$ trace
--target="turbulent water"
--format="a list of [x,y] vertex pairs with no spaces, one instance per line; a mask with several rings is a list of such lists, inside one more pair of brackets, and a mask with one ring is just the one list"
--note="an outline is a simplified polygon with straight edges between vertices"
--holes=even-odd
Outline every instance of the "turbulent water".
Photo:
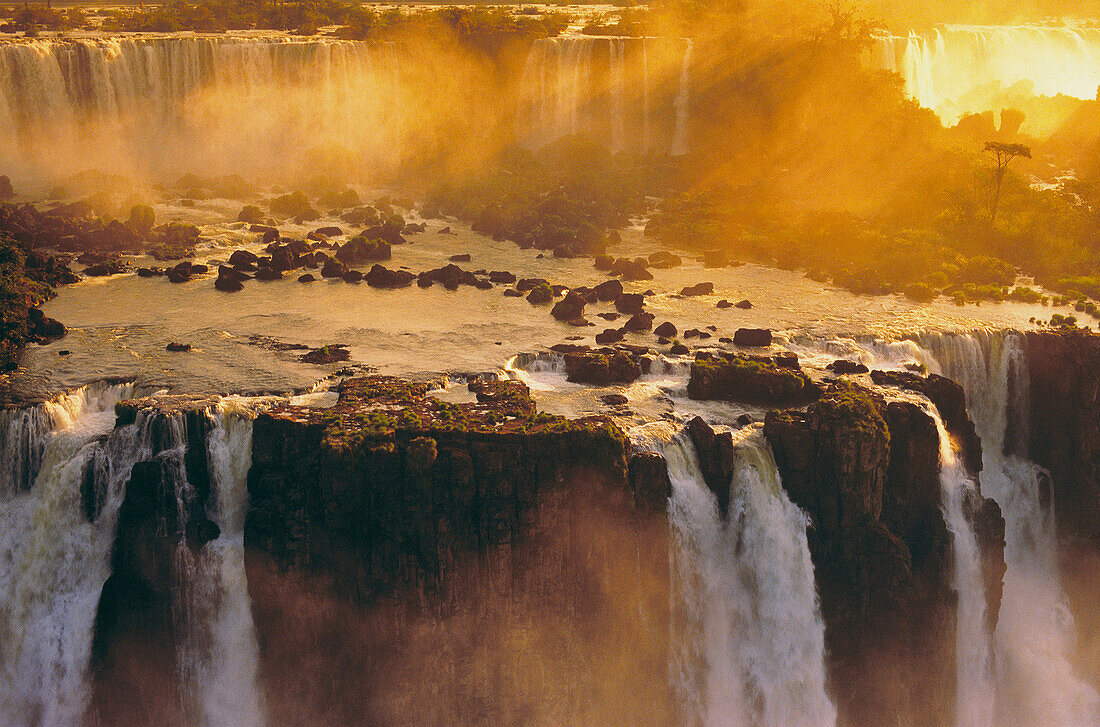
[[689,150],[692,41],[661,38],[572,36],[536,40],[532,45],[524,69],[521,89],[520,134],[536,147],[569,135],[582,134],[606,144],[612,152],[687,154]]
[[[110,571],[109,562],[118,512],[132,465],[152,455],[146,419],[140,417],[136,423],[114,430],[114,403],[133,394],[130,386],[87,387],[41,407],[50,424],[49,432],[40,432],[41,454],[17,467],[11,467],[11,457],[22,458],[26,452],[5,450],[4,476],[13,471],[32,472],[33,487],[26,491],[5,481],[0,489],[0,722],[11,727],[69,727],[80,723],[90,695],[87,679],[93,629],[100,593]],[[90,479],[102,508],[89,521],[82,501],[81,489]]]
[[223,402],[215,413],[213,430],[209,433],[207,444],[213,495],[211,518],[221,528],[219,537],[203,546],[197,554],[192,554],[181,541],[176,559],[179,564],[177,610],[184,636],[178,653],[189,723],[201,727],[262,727],[266,723],[262,696],[257,683],[259,651],[250,608],[244,564],[244,521],[247,508],[247,475],[251,462],[252,422],[231,403]]
[[673,490],[668,509],[673,534],[672,585],[674,618],[671,675],[683,711],[683,724],[695,727],[826,727],[836,723],[836,711],[826,692],[824,633],[806,536],[807,518],[785,495],[767,444],[748,437],[737,444],[728,520],[720,519],[716,497],[705,485],[691,440],[666,424],[652,424],[635,431],[637,445],[661,451],[667,459]]
[[967,517],[967,502],[978,498],[978,488],[968,474],[937,410],[931,405],[928,409],[936,424],[940,443],[940,472],[942,503],[946,522],[952,537],[952,550],[954,563],[953,586],[958,595],[956,647],[956,727],[993,727],[994,696],[992,650],[987,617],[988,609],[984,584],[981,555],[973,525]]
[[270,169],[291,156],[287,139],[318,145],[337,142],[377,162],[388,162],[401,128],[392,112],[399,83],[399,65],[395,46],[352,41],[276,36],[177,36],[0,41],[0,150],[6,159],[6,173],[36,174],[52,164],[56,171],[78,171],[92,167],[138,173],[188,167],[196,156],[205,156],[207,171],[247,172]]
[[[967,394],[968,409],[983,443],[982,492],[999,503],[1006,522],[1006,570],[1000,616],[994,637],[995,655],[995,709],[993,723],[1000,727],[1079,727],[1100,724],[1100,697],[1075,674],[1069,657],[1075,645],[1075,625],[1057,572],[1055,516],[1042,490],[1049,485],[1045,471],[1025,459],[1018,444],[1027,428],[1028,371],[1020,335],[977,334],[929,337],[926,342],[943,374],[961,383]],[[1006,437],[1012,421],[1014,437]]]
[[924,33],[911,32],[907,37],[883,36],[877,39],[876,62],[886,69],[899,72],[905,79],[907,91],[923,105],[938,111],[947,120],[953,121],[960,113],[999,108],[987,104],[1002,90],[1021,83],[1036,95],[1053,96],[1060,94],[1083,99],[1095,98],[1100,80],[1100,28],[1020,26],[946,26]]

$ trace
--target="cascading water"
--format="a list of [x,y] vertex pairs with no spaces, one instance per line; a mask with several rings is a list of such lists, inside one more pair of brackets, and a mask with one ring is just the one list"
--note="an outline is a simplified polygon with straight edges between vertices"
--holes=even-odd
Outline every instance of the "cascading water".
[[[40,446],[41,454],[30,490],[17,490],[6,480],[0,492],[0,722],[11,727],[69,727],[80,723],[90,698],[87,674],[99,595],[110,572],[110,558],[118,512],[133,464],[151,456],[149,421],[141,416],[132,424],[115,429],[114,403],[133,394],[130,385],[86,387],[41,407],[52,426]],[[98,507],[89,521],[81,489],[91,484]],[[6,467],[0,474],[26,470]],[[4,457],[19,456],[19,452],[4,452]]]
[[738,442],[728,520],[721,520],[715,495],[706,487],[692,442],[665,422],[641,426],[634,434],[637,446],[662,452],[667,460],[673,489],[669,509],[673,540],[672,562],[674,627],[671,677],[683,711],[683,724],[704,727],[727,725],[739,727],[823,727],[836,724],[836,711],[825,691],[824,634],[806,536],[807,517],[786,497],[768,447],[754,435]]
[[981,555],[973,525],[966,516],[966,503],[979,497],[978,488],[961,463],[956,448],[937,410],[931,404],[926,409],[936,423],[940,445],[940,479],[945,519],[951,535],[954,565],[953,586],[958,595],[956,647],[956,727],[993,727],[994,699],[992,645],[988,628],[986,596],[984,586]]
[[[689,151],[691,61],[693,45],[689,39],[569,36],[535,40],[526,60],[520,92],[519,134],[533,147],[540,147],[565,136],[583,134],[608,145],[612,152],[658,152],[681,155]],[[665,78],[676,79],[673,93],[664,93]]]
[[922,342],[932,352],[928,363],[964,386],[969,410],[983,443],[983,494],[998,501],[1006,522],[1006,570],[1000,615],[994,636],[996,697],[994,723],[1000,727],[1077,727],[1100,724],[1100,696],[1075,675],[1069,656],[1075,645],[1075,627],[1057,571],[1054,512],[1046,504],[1043,489],[1047,474],[1020,454],[1014,441],[1023,441],[1026,430],[1028,385],[1027,361],[1019,334],[980,334],[931,336]]
[[207,444],[213,498],[207,509],[220,530],[219,537],[205,544],[197,553],[192,553],[182,541],[177,552],[177,617],[183,638],[177,649],[189,725],[204,727],[262,727],[266,723],[263,702],[257,682],[259,650],[251,615],[244,563],[244,521],[247,508],[247,474],[251,464],[252,418],[230,401],[222,401],[213,414],[213,427],[208,435]]
[[200,154],[225,161],[224,172],[243,172],[271,168],[271,160],[286,159],[286,139],[315,144],[337,143],[364,153],[389,154],[401,129],[392,112],[398,87],[398,64],[394,45],[330,39],[218,35],[206,36],[14,40],[0,42],[0,150],[8,161],[8,174],[21,161],[28,176],[40,171],[43,155],[56,161],[57,171],[79,171],[96,162],[100,168],[128,172],[157,171],[175,164],[182,168]]
[[908,93],[924,106],[934,109],[946,120],[952,121],[962,113],[1001,108],[991,104],[993,95],[1017,83],[1029,84],[1033,94],[1047,96],[1062,94],[1084,99],[1095,98],[1100,80],[1100,28],[1081,28],[1058,26],[947,26],[925,33],[910,32],[906,37],[878,36],[873,62],[903,75]]

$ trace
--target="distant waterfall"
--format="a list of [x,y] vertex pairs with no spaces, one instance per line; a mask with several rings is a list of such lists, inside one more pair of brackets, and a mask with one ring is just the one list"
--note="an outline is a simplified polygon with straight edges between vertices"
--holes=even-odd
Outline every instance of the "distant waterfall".
[[685,725],[692,727],[831,727],[836,722],[836,710],[826,693],[824,633],[806,535],[807,518],[785,495],[769,449],[756,435],[737,444],[728,520],[720,519],[716,498],[705,484],[691,439],[661,422],[634,432],[639,447],[661,451],[667,459],[673,489],[669,510],[673,538],[672,567],[674,625],[671,679],[679,696]]
[[1035,95],[1054,96],[1060,94],[1086,99],[1095,99],[1100,81],[1100,28],[1017,26],[947,26],[923,33],[911,32],[905,37],[883,35],[877,38],[872,61],[885,69],[899,72],[905,79],[907,92],[924,106],[934,109],[951,124],[960,114],[990,109],[999,110],[1001,106],[991,104],[997,93],[1021,82],[1028,85]]
[[1006,522],[1006,570],[1002,603],[995,639],[996,701],[994,724],[1000,727],[1074,727],[1100,723],[1100,696],[1075,675],[1069,657],[1076,638],[1074,621],[1058,577],[1054,513],[1044,505],[1043,485],[1047,473],[1022,457],[1013,442],[1025,439],[1028,410],[1028,370],[1020,335],[982,333],[970,335],[929,336],[925,341],[942,373],[962,384],[966,392],[968,408],[983,443],[982,491],[999,503]]
[[937,410],[930,405],[928,411],[935,421],[940,440],[940,477],[945,519],[952,538],[952,549],[954,565],[953,586],[958,595],[956,649],[956,727],[993,727],[994,696],[992,646],[988,629],[986,596],[983,576],[981,555],[973,525],[966,516],[966,503],[979,497],[978,489],[959,459],[958,453]]
[[214,424],[207,445],[212,484],[212,502],[207,508],[222,533],[193,555],[182,542],[177,553],[178,574],[177,609],[183,638],[178,650],[186,710],[190,711],[188,723],[207,727],[262,727],[266,723],[262,698],[257,684],[259,651],[251,614],[244,564],[243,524],[247,508],[247,474],[251,464],[252,420],[224,401],[213,414]]
[[397,138],[393,112],[399,66],[394,45],[317,38],[182,35],[178,36],[80,39],[0,40],[0,149],[7,167],[21,163],[33,173],[45,153],[57,169],[80,170],[98,164],[111,171],[142,172],[174,165],[188,171],[195,155],[208,154],[207,166],[222,167],[221,171],[242,172],[285,159],[293,148],[337,143],[356,151],[380,153]]
[[608,146],[612,152],[685,154],[689,151],[692,42],[686,39],[570,36],[535,40],[525,63],[520,92],[519,135],[536,149],[565,136],[582,134]]
[[[13,456],[20,457],[28,450],[6,451],[0,491],[0,723],[10,727],[72,727],[81,723],[90,695],[87,674],[92,644],[93,628],[102,587],[110,573],[110,559],[119,509],[133,464],[151,456],[149,421],[142,416],[133,424],[115,429],[114,403],[131,395],[131,386],[89,386],[39,407],[51,425],[38,442],[23,439],[39,454],[19,466],[10,466]],[[81,490],[90,486],[96,493],[100,511],[87,518]],[[8,480],[12,473],[30,474],[34,485],[25,490]]]

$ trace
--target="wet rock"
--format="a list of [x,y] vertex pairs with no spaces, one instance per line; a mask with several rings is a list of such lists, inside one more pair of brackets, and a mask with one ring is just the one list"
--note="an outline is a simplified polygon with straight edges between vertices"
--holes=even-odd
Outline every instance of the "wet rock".
[[669,350],[670,354],[675,355],[686,355],[690,353],[690,349],[685,345],[681,343],[677,342],[671,346]]
[[324,278],[341,278],[347,273],[348,269],[344,264],[337,260],[333,259],[329,259],[324,264],[321,270],[321,276]]
[[602,402],[611,406],[623,406],[628,403],[628,399],[625,395],[612,393],[614,394],[607,394],[600,397]]
[[755,421],[752,416],[746,413],[747,414],[742,414],[737,417],[736,422],[738,425],[742,427],[750,425]]
[[257,281],[271,281],[280,280],[284,277],[282,272],[269,267],[259,267],[254,276]]
[[491,271],[489,274],[489,278],[490,282],[500,284],[512,284],[516,282],[517,278],[515,275],[510,272],[504,271]]
[[326,238],[342,236],[344,233],[340,227],[334,226],[325,226],[315,230],[310,234],[316,236],[313,239],[317,237]]
[[773,359],[766,357],[751,357],[734,354],[697,352],[692,366],[688,387],[688,396],[693,399],[713,399],[757,403],[772,406],[786,406],[802,404],[817,398],[821,392],[820,387],[800,370],[778,367]]
[[363,273],[358,270],[350,269],[342,276],[344,281],[350,283],[357,283],[363,280]]
[[568,381],[604,386],[616,383],[631,383],[641,376],[641,369],[638,363],[630,354],[623,351],[616,351],[611,353],[597,352],[573,353],[565,354],[565,365]]
[[740,309],[747,310],[752,309],[753,305],[748,299],[744,299],[734,304],[734,306]]
[[680,292],[680,294],[686,297],[703,296],[713,294],[714,288],[713,283],[707,282],[703,282],[692,286],[684,287]]
[[610,280],[594,286],[593,290],[598,301],[603,302],[612,302],[619,298],[623,293],[623,286],[621,282],[617,280]]
[[629,463],[629,477],[630,487],[633,493],[635,506],[643,509],[664,512],[672,490],[668,471],[667,462],[663,456],[654,452],[641,452],[633,454]]
[[619,342],[623,340],[624,336],[623,332],[618,329],[606,329],[601,333],[596,335],[595,338],[596,343],[602,345],[607,345]]
[[772,339],[772,334],[770,330],[766,329],[757,329],[741,328],[736,331],[733,338],[734,344],[739,346],[754,347],[766,347],[771,345]]
[[605,254],[595,256],[594,265],[595,269],[602,271],[610,271],[614,264],[614,258]]
[[115,259],[111,259],[91,265],[82,272],[86,275],[93,277],[99,277],[129,272],[131,268],[128,262]]
[[155,214],[153,208],[148,205],[138,204],[131,208],[127,225],[133,232],[139,235],[145,235],[152,229],[155,223]]
[[623,293],[616,298],[614,303],[615,307],[620,313],[629,314],[635,314],[642,313],[644,308],[645,302],[643,295],[635,293]]
[[646,269],[644,261],[632,260],[621,258],[615,261],[608,273],[613,276],[619,277],[623,280],[630,281],[651,280],[654,276]]
[[525,294],[515,289],[509,289],[504,290],[504,297],[515,297],[522,298]]
[[620,319],[620,314],[616,313],[606,312],[596,314],[598,317],[608,321],[614,321]]
[[471,262],[471,254],[466,253],[464,254],[459,254],[451,255],[448,259],[452,262],[458,263],[459,262]]
[[311,274],[307,273],[298,277],[298,282],[303,283],[308,283],[315,282],[316,278]]
[[378,239],[370,240],[362,236],[357,236],[348,241],[345,245],[338,248],[335,253],[335,258],[346,265],[351,266],[365,263],[391,259],[391,243]]
[[843,359],[838,359],[828,365],[826,368],[838,375],[852,375],[865,374],[869,372],[868,367],[860,362]]
[[0,175],[0,200],[7,200],[15,197],[15,193],[11,183],[10,178],[6,175]]
[[410,272],[401,270],[390,270],[379,264],[375,264],[364,278],[369,286],[377,288],[391,289],[410,286],[417,277]]
[[639,313],[634,315],[624,324],[624,328],[628,331],[635,332],[639,332],[648,330],[652,328],[654,318],[653,314],[647,313]]
[[696,451],[704,480],[707,486],[716,496],[720,517],[724,519],[728,516],[730,494],[730,485],[735,459],[732,436],[729,432],[718,433],[700,417],[696,416],[688,422],[687,429]]
[[655,268],[662,269],[668,269],[678,267],[682,264],[682,259],[676,255],[666,251],[659,251],[649,255],[648,260],[649,265]]
[[532,304],[547,304],[553,299],[553,293],[551,289],[548,285],[543,284],[536,287],[532,288],[527,296],[527,301]]
[[551,315],[557,320],[570,321],[575,319],[582,318],[586,303],[585,299],[574,291],[570,291],[562,300],[556,303],[551,311]]
[[225,292],[235,292],[243,289],[243,282],[250,277],[246,274],[241,272],[233,268],[225,266],[219,266],[219,273],[214,285],[217,290]]
[[721,299],[716,305],[717,308],[722,309],[727,309],[733,307],[733,304],[728,301],[729,300]]
[[300,362],[320,365],[325,364],[335,363],[348,360],[351,356],[345,344],[331,344],[310,351],[299,358]]
[[191,344],[185,343],[170,342],[166,347],[166,351],[173,352],[190,352],[192,348]]

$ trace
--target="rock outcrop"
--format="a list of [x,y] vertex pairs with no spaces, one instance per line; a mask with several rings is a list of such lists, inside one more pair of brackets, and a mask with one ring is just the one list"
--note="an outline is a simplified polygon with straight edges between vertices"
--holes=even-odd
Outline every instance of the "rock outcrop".
[[820,387],[801,371],[796,362],[793,369],[785,358],[761,356],[749,356],[726,353],[698,352],[692,365],[688,387],[688,396],[693,399],[705,399],[726,400],[777,406],[802,405],[816,398],[820,392]]
[[[1006,448],[1027,452],[1032,460],[1050,472],[1052,494],[1060,535],[1084,539],[1100,549],[1100,336],[1084,332],[1036,332],[1027,334],[1025,343],[1030,382],[1030,412],[1010,412]],[[1025,432],[1013,424],[1019,421],[1028,422]]]
[[[768,412],[763,430],[772,447],[785,489],[813,520],[808,539],[815,567],[842,718],[855,724],[875,724],[881,714],[903,715],[915,724],[952,725],[954,685],[954,594],[951,587],[950,537],[942,512],[939,478],[939,440],[934,420],[916,404],[886,401],[881,396],[849,383],[832,387],[806,409]],[[986,589],[999,597],[997,586],[1003,573],[1003,520],[1000,540],[994,541],[1000,516],[993,501],[983,501],[980,533],[991,539],[980,544],[991,574]]]

